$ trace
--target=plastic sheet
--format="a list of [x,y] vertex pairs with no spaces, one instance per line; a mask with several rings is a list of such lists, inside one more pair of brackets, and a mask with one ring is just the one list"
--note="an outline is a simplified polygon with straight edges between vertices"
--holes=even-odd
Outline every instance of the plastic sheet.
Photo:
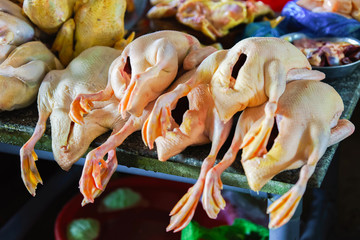
[[336,13],[324,12],[313,12],[297,5],[295,1],[289,1],[284,7],[280,15],[285,17],[276,28],[272,28],[269,21],[255,22],[247,25],[242,35],[239,40],[248,37],[279,37],[285,34],[295,32],[301,32],[310,37],[351,37],[360,39],[360,22],[354,19],[345,17]]
[[299,6],[293,1],[286,3],[280,15],[285,16],[285,18],[279,26],[283,31],[288,33],[293,32],[302,32],[309,36],[314,37],[335,37],[339,36],[344,37],[349,37],[360,38],[360,22],[356,20],[351,18],[347,18],[341,15],[335,13],[325,12],[313,12]]
[[243,219],[235,219],[233,225],[229,226],[220,226],[213,228],[209,229],[200,225],[196,221],[191,221],[187,227],[182,231],[181,236],[181,240],[198,240],[202,239],[211,240],[226,240],[230,239],[243,240],[248,240],[252,239],[265,240],[269,238],[269,230],[263,226],[257,225],[247,220]]
[[282,29],[278,27],[272,28],[270,22],[271,21],[263,21],[261,22],[256,22],[249,24],[246,26],[242,36],[241,37],[241,38],[254,37],[279,37],[287,33]]

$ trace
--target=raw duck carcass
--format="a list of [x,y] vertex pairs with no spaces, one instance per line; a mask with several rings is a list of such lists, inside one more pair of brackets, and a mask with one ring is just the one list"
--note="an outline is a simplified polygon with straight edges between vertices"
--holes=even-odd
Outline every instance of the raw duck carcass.
[[74,101],[71,106],[70,116],[74,122],[81,123],[83,120],[83,114],[87,113],[91,108],[92,101],[105,101],[114,95],[120,100],[119,109],[125,117],[127,112],[138,117],[141,116],[144,109],[149,103],[157,98],[166,88],[170,86],[177,74],[180,66],[187,70],[194,68],[207,56],[216,50],[214,47],[201,47],[200,42],[194,37],[188,34],[176,31],[158,31],[158,32],[147,34],[136,39],[127,46],[122,53],[113,63],[110,70],[111,74],[107,85],[104,90],[94,94],[80,94]]
[[[170,157],[175,155],[190,145],[208,143],[211,136],[222,132],[219,127],[224,125],[214,116],[214,111],[209,94],[206,90],[206,86],[200,86],[193,91],[189,101],[191,102],[190,108],[184,116],[183,123],[180,127],[173,121],[172,129],[168,131],[169,134],[164,138],[158,140],[158,156],[159,160],[164,161]],[[145,101],[146,106],[139,117],[135,114],[131,114],[128,120],[122,129],[110,136],[105,143],[88,153],[80,182],[80,190],[84,197],[82,204],[84,205],[92,201],[104,191],[104,188],[107,184],[117,165],[116,159],[111,157],[114,153],[116,147],[122,144],[125,139],[132,133],[141,129],[145,121],[149,115],[154,105],[154,101],[149,102]],[[191,70],[180,77],[167,91],[169,91],[174,88],[179,84],[188,80],[195,70]],[[148,88],[153,81],[161,81],[164,79],[151,77],[149,78],[143,78],[141,83],[138,88]],[[110,68],[110,77],[118,77],[123,75],[118,74],[118,68],[116,61],[113,62],[114,67]],[[141,102],[147,99],[144,93],[135,97],[140,97]],[[195,50],[201,55],[196,55],[195,59],[206,53]],[[187,63],[196,64],[191,57]],[[216,126],[211,126],[210,121],[214,121]],[[223,142],[216,135],[216,141]],[[108,160],[104,160],[105,154],[108,154]],[[212,53],[212,48],[209,48],[208,54]],[[143,89],[137,90],[142,93]],[[159,59],[160,62],[166,59]],[[232,125],[229,122],[228,126]],[[216,130],[212,129],[216,127]]]
[[[269,228],[277,228],[288,222],[294,213],[299,202],[304,193],[308,181],[315,169],[317,163],[324,153],[326,148],[342,140],[352,134],[354,126],[351,122],[345,119],[339,119],[343,109],[343,102],[338,93],[328,84],[316,81],[294,81],[287,84],[284,94],[280,97],[278,107],[275,116],[279,133],[268,153],[265,145],[261,146],[256,156],[247,159],[246,151],[251,148],[251,140],[243,149],[241,161],[251,189],[259,192],[263,186],[277,174],[285,170],[301,168],[299,180],[287,193],[270,205],[267,212],[270,213],[270,219]],[[247,133],[260,125],[266,116],[265,109],[266,104],[257,107],[244,109],[238,121],[234,137],[231,145],[221,162],[212,168],[207,175],[203,196],[203,205],[210,218],[215,218],[220,210],[225,206],[220,192],[222,187],[220,176],[224,170],[233,163]],[[265,141],[265,139],[257,136],[252,142]]]
[[[14,49],[6,58],[0,65],[0,111],[10,111],[16,109],[23,108],[33,103],[36,99],[39,88],[41,83],[48,72],[54,69],[63,69],[62,65],[53,53],[42,43],[38,41],[31,42],[28,42]],[[10,50],[13,48],[0,48]]]
[[61,26],[72,16],[74,7],[77,0],[64,0],[60,1],[56,0],[23,0],[23,10],[26,15],[31,21],[43,31],[49,34],[56,33]]
[[[197,181],[180,200],[174,207],[170,214],[172,216],[167,231],[173,230],[176,232],[184,228],[191,220],[194,214],[198,202],[201,196],[204,186],[205,178],[209,170],[215,162],[217,154],[228,136],[231,128],[232,122],[231,120],[226,123],[222,122],[216,110],[209,88],[208,84],[201,84],[191,90],[187,96],[189,104],[189,109],[185,111],[180,127],[171,116],[170,123],[172,124],[155,140],[159,160],[164,161],[181,152],[189,146],[200,145],[212,142],[210,152],[204,160],[201,168],[200,175]],[[171,90],[175,89],[177,85],[185,82],[195,73],[195,69],[186,74],[173,84],[169,90],[171,95]],[[159,97],[160,98],[167,98],[167,92]],[[143,131],[143,139],[146,139],[146,131]],[[143,129],[146,129],[146,124]]]
[[35,33],[35,31],[32,25],[28,19],[22,15],[22,10],[19,6],[12,2],[8,0],[2,0],[0,3],[0,45],[13,45],[18,46],[26,42],[33,40]]
[[154,5],[147,14],[148,18],[160,18],[176,16],[177,20],[183,24],[188,26],[196,30],[200,31],[213,40],[219,37],[223,37],[227,35],[231,29],[242,23],[252,23],[256,17],[262,15],[273,14],[273,12],[269,6],[260,1],[259,2],[253,1],[225,0],[159,0],[155,0],[150,2]]
[[135,34],[131,34],[127,39],[123,39],[126,33],[124,28],[125,14],[127,3],[132,1],[126,0],[112,0],[108,1],[98,0],[66,0],[62,1],[54,0],[25,0],[23,4],[24,11],[34,24],[38,26],[40,29],[49,34],[56,34],[56,38],[52,46],[52,50],[58,52],[60,61],[66,66],[72,59],[80,54],[84,50],[93,46],[105,46],[114,47],[122,50],[133,38]]
[[83,125],[74,124],[69,117],[70,106],[74,98],[80,93],[93,93],[105,88],[107,81],[109,68],[114,59],[120,55],[121,51],[109,47],[97,46],[88,49],[81,54],[76,58],[63,70],[55,70],[48,73],[41,85],[38,96],[38,111],[39,117],[33,135],[24,145],[20,150],[21,164],[21,172],[22,178],[29,192],[34,196],[37,184],[42,182],[41,178],[35,164],[37,158],[34,148],[35,144],[39,141],[46,129],[46,121],[50,117],[52,142],[52,148],[55,159],[62,169],[67,170],[86,152],[90,144],[95,138],[111,129],[118,131],[123,125],[125,121],[117,110],[118,100],[115,98],[110,98],[106,101],[95,103],[93,110],[89,112]]
[[[277,106],[277,102],[282,93],[284,92],[286,83],[290,81],[299,79],[320,80],[324,78],[324,74],[318,71],[312,70],[308,61],[301,51],[290,43],[284,40],[276,38],[267,38],[249,38],[241,41],[228,50],[220,50],[210,55],[202,62],[193,76],[187,82],[180,84],[170,93],[163,97],[159,98],[147,121],[144,131],[146,135],[145,141],[151,149],[155,140],[170,125],[169,116],[171,110],[175,108],[178,99],[185,96],[194,88],[201,84],[208,84],[218,113],[221,120],[225,122],[232,118],[235,113],[249,107],[258,106],[266,102],[266,117],[258,129],[250,132],[245,137],[244,144],[257,135],[263,136],[267,139],[272,127],[273,119]],[[256,154],[256,144],[253,149],[247,152],[249,155]]]

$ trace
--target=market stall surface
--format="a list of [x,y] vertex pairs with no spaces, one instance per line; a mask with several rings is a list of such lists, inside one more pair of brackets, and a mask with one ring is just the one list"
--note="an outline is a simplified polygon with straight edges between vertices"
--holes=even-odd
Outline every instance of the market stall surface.
[[[41,159],[37,163],[45,184],[44,186],[39,185],[38,195],[34,198],[28,193],[22,182],[20,175],[20,163],[19,156],[1,153],[0,157],[2,164],[0,177],[0,181],[4,183],[3,190],[4,195],[2,199],[2,206],[0,209],[0,232],[8,221],[23,208],[31,205],[35,207],[30,215],[24,217],[23,221],[17,223],[18,229],[23,229],[22,234],[18,231],[17,235],[13,231],[12,236],[21,236],[25,239],[33,239],[37,238],[48,239],[53,239],[54,235],[54,226],[56,217],[66,202],[76,194],[78,194],[78,181],[80,177],[82,168],[80,165],[76,165],[68,172],[63,172],[54,161],[46,161]],[[358,203],[360,196],[360,175],[357,173],[360,168],[360,161],[357,160],[360,153],[359,145],[360,143],[360,132],[355,130],[355,133],[341,143],[337,152],[337,161],[332,163],[329,169],[333,171],[332,178],[328,184],[331,191],[326,193],[327,197],[320,210],[321,215],[325,216],[325,211],[329,212],[327,216],[331,218],[332,225],[328,225],[327,229],[319,230],[320,239],[357,239],[360,234],[360,207]],[[43,196],[52,194],[49,188],[50,181],[54,176],[58,176],[61,183],[67,182],[66,190],[61,192],[50,205],[41,206]],[[302,231],[304,231],[306,226],[312,221],[311,216],[314,215],[314,207],[310,206],[314,203],[313,191],[308,190],[305,195],[304,209],[302,219]],[[357,106],[350,120],[360,129],[360,106]],[[127,175],[118,173],[113,177],[122,177]],[[263,208],[267,203],[263,200]],[[23,226],[30,226],[27,228],[20,228]],[[69,178],[70,173],[74,176]]]
[[[7,204],[1,206],[16,206],[20,208],[24,203],[38,205],[40,190],[43,196],[54,197],[58,200],[53,205],[41,206],[42,214],[37,215],[37,221],[34,217],[35,212],[41,210],[34,208],[30,215],[25,216],[23,223],[30,221],[36,222],[35,227],[28,233],[32,236],[26,239],[31,239],[41,233],[41,224],[51,225],[56,214],[64,202],[73,194],[78,191],[78,181],[84,159],[79,160],[78,166],[74,166],[70,172],[74,173],[71,179],[67,179],[69,190],[61,196],[51,196],[49,189],[52,185],[48,181],[59,169],[54,161],[37,161],[39,171],[44,181],[44,186],[39,186],[38,198],[32,198],[27,192],[21,181],[19,163],[19,157],[15,155],[7,155],[3,153],[17,154],[19,148],[31,137],[38,117],[35,103],[27,108],[10,112],[4,112],[0,114],[0,132],[1,158],[4,163],[1,169],[1,177],[2,183],[6,183],[5,190]],[[335,228],[328,231],[340,230],[338,236],[348,240],[353,236],[359,236],[360,211],[358,205],[359,188],[360,178],[357,173],[360,162],[355,160],[359,154],[359,134],[355,130],[355,134],[343,142],[338,152],[338,162],[334,161],[330,169],[338,144],[329,148],[318,164],[315,172],[308,184],[309,188],[317,189],[325,184],[324,179],[331,169],[335,167],[335,172],[339,174],[338,182],[335,174],[330,177],[335,183],[333,187],[337,201],[338,217],[339,221]],[[193,182],[197,179],[202,161],[209,154],[210,146],[190,147],[180,154],[176,155],[166,162],[158,162],[156,151],[149,150],[142,142],[140,133],[138,132],[129,137],[117,150],[119,165],[118,170],[122,172],[156,177],[167,178],[178,181],[186,181]],[[350,76],[339,79],[329,79],[325,81],[334,87],[339,93],[343,99],[345,107],[342,118],[350,119],[360,96],[360,69]],[[265,185],[261,191],[272,194],[282,194],[289,190],[298,179],[299,170],[291,170],[279,174]],[[236,161],[222,176],[223,183],[231,189],[241,189],[246,192],[251,193],[241,166],[240,161]],[[51,159],[51,138],[50,125],[48,123],[46,133],[36,146],[36,152],[40,150]],[[95,140],[90,149],[98,146],[106,140],[109,134],[105,134]],[[0,227],[7,221],[12,213],[9,208],[8,214],[1,215]],[[359,126],[359,106],[352,119],[355,125]],[[219,155],[219,160],[229,145],[228,141]],[[13,201],[13,195],[15,191],[21,200]],[[58,178],[66,178],[69,174],[63,173],[58,175]],[[337,192],[336,185],[340,185]],[[39,157],[44,156],[40,152]]]
[[[355,130],[355,134],[343,142],[333,167],[329,168],[338,145],[330,147],[318,164],[316,171],[309,183],[309,188],[320,188],[323,184],[331,192],[329,196],[337,200],[338,213],[334,216],[340,220],[336,226],[342,234],[350,234],[354,231],[359,232],[359,224],[354,224],[360,221],[360,212],[357,201],[359,194],[359,187],[360,179],[357,173],[360,162],[355,160],[359,154],[359,133]],[[190,147],[180,154],[176,155],[167,162],[159,162],[156,158],[156,151],[149,150],[142,144],[140,132],[131,136],[118,148],[119,170],[123,172],[171,179],[176,180],[193,182],[198,176],[202,161],[208,153],[210,146]],[[15,152],[30,138],[37,120],[36,104],[29,107],[24,109],[10,112],[3,112],[0,116],[0,131],[1,153]],[[338,91],[343,99],[345,107],[342,118],[350,118],[356,106],[360,92],[360,69],[350,76],[340,79],[331,79],[325,80]],[[278,194],[283,194],[297,181],[299,170],[284,171],[267,184],[262,190],[267,193]],[[11,166],[2,167],[3,182],[11,182],[10,188],[4,192],[10,193],[15,183],[19,181],[17,189],[21,189],[20,169],[18,163],[19,159],[18,155],[3,155],[2,160],[8,165],[11,161]],[[230,186],[250,192],[240,161],[236,161],[223,175],[222,179],[225,185]],[[49,124],[46,134],[36,146],[35,148],[51,155],[51,138],[50,127]],[[91,147],[95,147],[104,142],[109,135],[105,134],[95,140]],[[359,107],[351,119],[356,126],[359,122]],[[39,170],[42,175],[52,173],[48,168],[42,169],[39,160]],[[73,189],[77,189],[78,178],[73,182],[69,183]],[[50,194],[45,192],[48,183],[44,177],[43,195]],[[80,176],[79,166],[74,166],[71,171],[78,171]],[[21,194],[30,198],[24,188]],[[327,171],[330,179],[323,182]],[[308,215],[311,219],[312,209]],[[308,205],[304,204],[304,212]],[[335,186],[339,185],[338,191]],[[78,162],[83,163],[84,159]],[[35,202],[36,198],[30,201]],[[15,175],[17,180],[13,179]],[[336,220],[331,222],[335,224]]]

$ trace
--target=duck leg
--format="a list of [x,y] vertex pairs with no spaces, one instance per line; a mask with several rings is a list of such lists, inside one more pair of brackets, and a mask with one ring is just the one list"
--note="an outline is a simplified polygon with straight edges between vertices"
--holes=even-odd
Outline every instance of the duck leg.
[[202,202],[204,210],[206,211],[209,217],[214,219],[218,216],[219,211],[225,207],[225,202],[221,194],[222,186],[222,182],[220,177],[223,172],[235,161],[236,157],[241,145],[245,134],[251,126],[255,125],[256,122],[259,118],[261,121],[261,111],[256,111],[248,110],[252,113],[247,115],[252,117],[245,117],[246,114],[242,113],[238,120],[236,128],[232,142],[230,147],[226,153],[221,161],[215,166],[211,168],[206,176],[205,184],[203,193]]
[[[278,100],[284,91],[286,83],[285,79],[286,77],[285,72],[282,68],[282,64],[276,60],[271,62],[267,68],[266,67],[267,74],[265,74],[265,90],[266,94],[269,98],[265,106],[265,117],[258,129],[254,129],[245,135],[243,144],[242,144],[241,148],[248,147],[247,151],[243,153],[242,158],[243,160],[250,159],[254,157],[259,155],[259,151],[265,148],[267,144],[274,122],[275,113],[277,109]],[[251,145],[248,145],[252,139]]]
[[[116,148],[117,146],[121,145],[126,138],[134,132],[140,130],[145,120],[148,116],[150,111],[152,108],[152,104],[148,104],[150,105],[143,111],[143,115],[140,117],[136,117],[132,115],[130,117],[123,127],[119,131],[115,131],[107,140],[107,141],[97,148],[91,151],[87,154],[84,167],[80,181],[80,190],[84,197],[83,204],[84,205],[90,202],[92,203],[97,196],[103,191],[109,180],[115,170],[118,163],[116,159],[116,153],[112,153]],[[105,162],[104,158],[106,154],[108,154],[108,158]],[[113,158],[111,155],[115,155]]]
[[92,101],[106,101],[110,99],[114,93],[110,84],[108,84],[105,89],[93,94],[78,94],[76,98],[73,101],[70,106],[69,116],[73,122],[74,122],[78,124],[84,124],[83,116],[86,114],[92,109],[93,105]]
[[[268,207],[267,212],[270,216],[269,228],[276,228],[281,226],[290,220],[294,213],[306,189],[307,183],[310,178],[315,171],[316,165],[319,160],[326,150],[328,143],[325,139],[329,139],[331,133],[330,130],[323,129],[319,127],[315,126],[311,129],[313,144],[314,142],[313,150],[308,159],[306,164],[301,168],[299,179],[295,185],[286,193],[282,197],[278,199]],[[347,134],[346,129],[344,129],[344,136],[348,135]]]
[[275,112],[276,114],[279,99],[284,92],[287,82],[295,80],[313,80],[318,81],[324,79],[324,74],[318,71],[311,70],[305,69],[295,69],[291,70],[286,74],[282,68],[282,64],[278,60],[274,60],[266,67],[265,82],[265,92],[268,97],[268,100],[265,106],[265,117],[261,124],[258,128],[252,128],[245,136],[241,148],[247,147],[247,151],[242,155],[242,159],[245,160],[253,158],[261,155],[261,151],[266,147],[274,122]]
[[71,18],[64,23],[58,33],[52,47],[52,50],[55,51],[59,52],[59,58],[62,64],[67,65],[68,65],[73,58],[74,54],[74,45],[73,47],[74,41],[75,21]]
[[174,207],[170,213],[171,218],[168,226],[166,230],[171,231],[177,232],[181,230],[187,226],[191,220],[195,212],[198,203],[204,188],[205,180],[209,170],[211,169],[215,162],[217,154],[227,138],[231,129],[232,121],[228,121],[227,123],[223,123],[215,113],[214,130],[212,138],[212,144],[211,149],[209,155],[205,158],[201,167],[200,173],[199,177],[197,181],[180,200]]
[[174,89],[170,92],[163,94],[159,96],[151,113],[149,117],[146,121],[142,130],[144,138],[144,142],[151,150],[154,146],[154,142],[157,137],[161,136],[165,136],[166,132],[171,126],[171,111],[175,108],[178,101],[181,98],[188,95],[192,90],[201,84],[206,84],[210,82],[213,74],[217,67],[218,66],[219,56],[221,57],[226,54],[226,51],[218,51],[206,58],[201,63],[194,74],[185,82],[180,84]]
[[28,140],[20,150],[21,175],[24,183],[27,189],[31,195],[35,196],[37,184],[39,183],[43,184],[42,180],[36,166],[35,162],[38,158],[34,150],[35,144],[40,140],[46,129],[46,122],[50,114],[49,112],[43,113],[41,110],[39,113],[39,118],[37,123],[33,134],[29,140]]
[[[106,161],[102,158],[99,160],[97,165],[93,163],[93,161],[87,157],[81,177],[79,182],[80,190],[84,197],[82,203],[82,207],[90,202],[93,203],[95,198],[99,196],[103,191],[116,169],[118,162],[116,156],[116,148],[107,151],[108,157]],[[94,180],[94,178],[98,179],[96,183]],[[101,188],[98,188],[97,185],[101,185]]]
[[307,164],[301,168],[300,177],[296,184],[285,194],[280,198],[273,203],[268,207],[267,212],[270,216],[269,228],[277,228],[283,225],[289,221],[294,214],[297,207],[306,189],[307,182],[315,170],[316,164],[313,165]]
[[162,38],[155,41],[151,44],[153,46],[144,54],[150,58],[154,58],[154,65],[147,68],[143,73],[135,70],[133,71],[134,75],[131,79],[129,85],[126,89],[124,95],[120,103],[120,112],[124,115],[126,111],[137,116],[141,116],[142,111],[148,103],[156,99],[160,95],[162,91],[166,89],[175,78],[178,70],[178,61],[176,48],[172,43],[164,38]]

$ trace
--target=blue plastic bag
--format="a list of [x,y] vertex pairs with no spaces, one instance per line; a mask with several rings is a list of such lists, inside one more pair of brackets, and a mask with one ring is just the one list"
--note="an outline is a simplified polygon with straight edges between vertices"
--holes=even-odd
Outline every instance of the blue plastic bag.
[[354,19],[350,19],[335,13],[325,12],[313,12],[299,6],[293,1],[286,3],[280,15],[285,16],[285,18],[279,26],[283,31],[288,33],[293,32],[302,32],[309,36],[314,37],[335,37],[352,37],[360,39],[360,22]]
[[313,12],[297,5],[295,1],[289,1],[284,7],[281,13],[281,15],[285,17],[276,28],[271,28],[269,21],[255,22],[247,25],[241,37],[241,39],[249,37],[278,37],[285,34],[295,32],[301,32],[310,37],[352,37],[360,39],[360,22],[354,19],[350,19],[336,13],[324,12]]
[[282,29],[278,27],[272,28],[270,22],[268,21],[263,21],[261,22],[257,22],[251,23],[246,26],[242,36],[241,35],[242,38],[253,37],[279,37],[287,33]]

